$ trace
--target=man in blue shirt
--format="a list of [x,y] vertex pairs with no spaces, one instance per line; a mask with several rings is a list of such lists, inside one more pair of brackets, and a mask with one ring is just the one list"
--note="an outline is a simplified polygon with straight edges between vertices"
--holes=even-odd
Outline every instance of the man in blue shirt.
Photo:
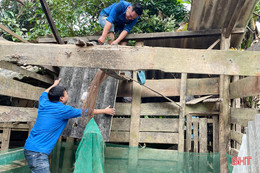
[[[98,40],[99,44],[104,44],[106,37],[109,36],[111,40],[108,41],[109,44],[114,45],[112,44],[117,44],[126,37],[136,23],[140,15],[142,14],[143,10],[141,5],[137,3],[132,5],[128,2],[122,0],[118,3],[119,4],[115,3],[108,7],[102,10],[99,17],[99,23],[102,27],[103,29],[102,35]],[[114,40],[114,32],[120,32],[120,34],[116,40]],[[126,45],[126,42],[122,43],[120,44]]]
[[[40,97],[39,100],[38,114],[35,125],[32,129],[28,138],[26,141],[24,148],[25,157],[28,162],[29,167],[33,173],[49,173],[49,165],[48,156],[53,149],[57,141],[64,129],[67,123],[69,118],[75,118],[81,116],[82,109],[77,109],[67,105],[65,105],[68,100],[68,95],[64,87],[58,85],[61,79],[55,80],[54,84],[43,92]],[[109,106],[104,109],[94,109],[93,114],[105,114],[114,115],[115,110]],[[85,113],[86,115],[87,109]]]

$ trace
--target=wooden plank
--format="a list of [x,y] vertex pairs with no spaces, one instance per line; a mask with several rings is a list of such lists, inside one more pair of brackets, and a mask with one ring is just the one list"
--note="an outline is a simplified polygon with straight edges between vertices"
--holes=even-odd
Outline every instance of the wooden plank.
[[[178,144],[178,133],[167,133],[149,132],[140,132],[139,135],[139,142],[142,143],[153,143],[170,144]],[[116,132],[112,131],[110,135],[110,142],[129,142],[129,132]]]
[[[140,132],[178,132],[178,119],[162,118],[141,118],[140,121]],[[114,131],[128,131],[129,133],[130,127],[130,118],[113,118],[112,126],[111,130]]]
[[241,126],[247,127],[248,123],[248,121],[250,121],[254,120],[254,115],[258,113],[257,109],[247,108],[231,108],[230,113],[231,111],[230,121],[231,123],[236,124],[243,125]]
[[1,85],[0,86],[0,94],[2,95],[14,97],[27,99],[32,100],[38,100],[41,94],[45,89],[20,82],[2,77],[0,76]]
[[200,153],[207,153],[207,118],[200,118],[199,121],[199,144],[200,148],[199,149]]
[[[146,116],[144,115],[153,116],[177,116],[179,115],[179,111],[172,103],[168,102],[162,102],[158,103],[145,103],[141,104],[141,116]],[[200,115],[209,115],[218,114],[219,112],[219,104],[213,103],[199,103],[195,105],[186,105],[186,110],[184,111],[188,114]],[[131,104],[129,103],[119,103],[117,102],[115,107],[117,116],[126,115],[130,115],[130,110]]]
[[35,121],[37,116],[37,113],[38,109],[34,108],[28,108],[18,107],[4,106],[0,106],[0,122],[22,122]]
[[219,123],[218,116],[213,116],[213,152],[219,152]]
[[[216,35],[220,35],[222,31],[221,29],[211,29],[213,30],[208,30],[192,31],[174,32],[162,32],[152,33],[134,34],[129,34],[124,38],[127,40],[135,39],[137,40],[142,39],[140,40],[146,39],[165,38],[177,38],[186,37],[205,36]],[[56,39],[52,38],[42,37],[44,38],[38,38],[37,42],[38,41],[40,43],[54,43]],[[100,36],[88,36],[84,37],[77,37],[85,41],[89,41],[87,40],[94,41],[92,40],[96,41],[98,40]],[[245,28],[235,28],[232,33],[236,34],[240,34],[244,33]],[[61,39],[64,40],[62,41],[66,42],[71,39],[76,37],[65,37]]]
[[212,96],[213,95],[208,95],[210,96],[206,96],[194,99],[187,102],[186,104],[196,104],[203,101],[208,98]]
[[197,153],[198,153],[198,119],[196,118],[197,121],[193,121],[196,119],[192,119],[194,120],[192,121],[194,130],[193,129],[194,141],[194,152]]
[[242,141],[243,133],[238,132],[233,130],[231,130],[230,133],[230,139],[234,140],[240,144],[242,144]]
[[[131,115],[130,128],[129,145],[132,146],[138,146],[139,144],[139,137],[140,121],[141,103],[141,88],[139,84],[134,82],[133,85],[133,90],[131,108]],[[137,71],[133,72],[133,79],[136,80],[137,80]]]
[[0,29],[1,29],[14,37],[21,41],[25,43],[30,43],[24,39],[23,38],[12,31],[11,30],[0,23]]
[[28,130],[29,129],[29,125],[28,124],[12,123],[7,122],[7,123],[0,122],[0,129],[4,129],[5,127],[8,128],[12,128],[12,130],[15,129],[19,129],[17,130],[22,129],[27,129]]
[[[204,78],[200,79],[187,79],[187,95],[218,95],[219,93],[219,78]],[[166,96],[180,96],[180,83],[181,79],[162,79],[158,80],[146,80],[146,84],[145,85]],[[131,86],[133,82],[127,82],[121,81],[120,83],[119,81],[118,97],[127,97],[131,96],[132,90]],[[141,96],[144,97],[161,97],[161,96],[142,86],[142,91]]]
[[44,0],[40,0],[41,5],[44,12],[48,21],[49,25],[50,26],[54,36],[57,42],[57,43],[61,44],[65,44],[64,43],[61,39],[60,37],[57,29],[52,18],[52,16],[50,10],[46,1]]
[[233,29],[234,28],[236,23],[239,18],[241,12],[245,2],[245,0],[238,0],[237,4],[231,18],[224,34],[225,38],[227,38],[231,36],[231,33]]
[[219,125],[219,139],[220,159],[220,172],[226,173],[228,168],[226,156],[226,154],[228,151],[229,131],[229,88],[229,82],[230,80],[228,76],[222,75],[220,77],[220,98],[223,100],[220,105]]
[[234,148],[231,148],[230,155],[234,157],[237,157],[239,152],[240,151]]
[[186,100],[187,81],[187,73],[182,73],[181,75],[181,79],[180,96],[180,103],[181,109],[180,107],[179,124],[179,129],[178,146],[178,151],[180,152],[184,152],[184,122],[185,118]]
[[230,95],[231,99],[238,98],[240,98],[250,96],[255,96],[260,95],[260,77],[246,77],[246,78],[233,82],[230,85]]
[[35,44],[10,43],[4,41],[0,41],[0,60],[10,61],[14,61],[18,63],[34,64],[39,65],[63,66],[76,67],[81,67],[98,68],[120,70],[148,70],[159,69],[165,72],[171,72],[205,74],[216,74],[237,75],[256,76],[260,74],[260,70],[257,62],[260,62],[260,52],[248,51],[235,51],[213,50],[212,51],[193,49],[162,48],[156,47],[139,47],[117,46],[101,46],[83,47],[83,48],[71,45]]
[[3,127],[2,142],[1,146],[1,150],[5,150],[9,149],[10,138],[11,134],[11,129],[12,128],[8,127],[11,123],[4,123]]
[[191,129],[192,123],[192,116],[189,114],[186,115],[186,121],[187,119],[186,124],[186,145],[185,150],[186,152],[190,152],[191,148],[191,133],[192,127]]
[[46,75],[41,75],[34,72],[29,71],[22,68],[14,64],[4,61],[0,61],[0,68],[16,72],[21,74],[25,76],[25,77],[29,77],[46,83],[53,84],[53,79],[50,79],[52,78]]

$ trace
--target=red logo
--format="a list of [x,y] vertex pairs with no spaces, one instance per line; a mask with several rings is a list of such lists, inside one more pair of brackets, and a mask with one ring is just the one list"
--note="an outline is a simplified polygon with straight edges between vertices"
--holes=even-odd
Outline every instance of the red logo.
[[242,165],[240,164],[245,165],[250,165],[250,159],[252,159],[252,157],[250,156],[246,156],[244,157],[240,158],[242,157],[232,157],[232,164],[233,166],[238,165]]

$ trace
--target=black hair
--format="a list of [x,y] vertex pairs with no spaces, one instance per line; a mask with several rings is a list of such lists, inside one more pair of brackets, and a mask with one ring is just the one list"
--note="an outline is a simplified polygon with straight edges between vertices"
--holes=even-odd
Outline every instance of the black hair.
[[48,93],[48,97],[51,102],[57,102],[61,99],[59,98],[64,96],[64,94],[65,90],[66,92],[66,88],[62,86],[56,86],[52,88],[51,88],[49,92]]
[[139,16],[142,15],[143,11],[143,8],[141,4],[137,3],[136,3],[132,5],[132,11],[135,11]]

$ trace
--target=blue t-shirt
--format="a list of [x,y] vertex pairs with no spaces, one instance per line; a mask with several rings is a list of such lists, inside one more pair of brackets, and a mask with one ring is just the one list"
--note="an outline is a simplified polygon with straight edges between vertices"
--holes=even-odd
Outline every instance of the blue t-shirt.
[[63,103],[59,102],[53,102],[49,101],[47,92],[43,92],[40,97],[39,100],[38,114],[35,125],[34,126],[31,131],[29,136],[25,144],[24,149],[37,152],[44,153],[48,155],[50,154],[54,147],[57,141],[64,129],[68,121],[68,119],[77,117],[81,116],[82,109],[77,109],[70,106],[64,105]]
[[103,16],[108,16],[107,21],[108,21],[113,24],[116,24],[116,27],[121,28],[129,33],[133,27],[136,23],[139,17],[133,20],[126,20],[126,12],[128,7],[131,6],[131,3],[125,1],[121,1],[117,4],[118,3],[115,3],[106,8],[101,11],[100,15]]

